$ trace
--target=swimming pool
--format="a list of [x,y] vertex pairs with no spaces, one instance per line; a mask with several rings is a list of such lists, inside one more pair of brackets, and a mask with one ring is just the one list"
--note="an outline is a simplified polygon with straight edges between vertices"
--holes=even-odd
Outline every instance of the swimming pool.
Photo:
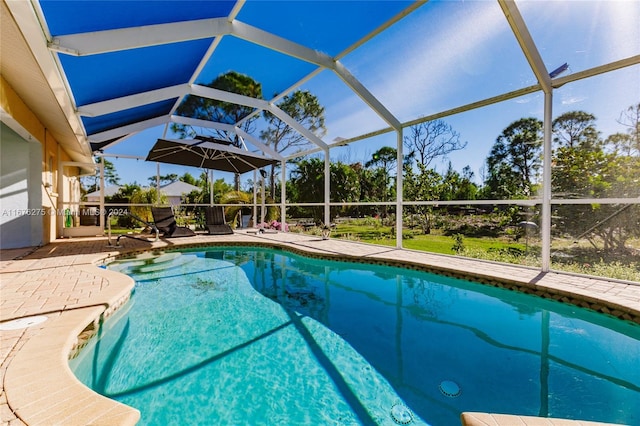
[[77,376],[92,389],[141,410],[141,424],[412,424],[457,425],[461,411],[479,411],[548,416],[631,424],[640,424],[640,326],[560,303],[466,281],[400,268],[312,259],[277,250],[228,247],[166,254],[159,257],[118,262],[109,267],[130,274],[136,281],[136,290],[129,305],[104,324],[99,334],[71,365]]

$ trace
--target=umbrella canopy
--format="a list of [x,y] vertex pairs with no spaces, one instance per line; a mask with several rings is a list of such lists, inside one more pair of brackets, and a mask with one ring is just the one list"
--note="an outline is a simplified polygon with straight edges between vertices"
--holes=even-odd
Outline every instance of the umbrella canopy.
[[248,152],[235,147],[198,139],[190,140],[181,140],[159,139],[148,153],[146,160],[216,170],[231,172],[240,174],[279,162],[277,160]]

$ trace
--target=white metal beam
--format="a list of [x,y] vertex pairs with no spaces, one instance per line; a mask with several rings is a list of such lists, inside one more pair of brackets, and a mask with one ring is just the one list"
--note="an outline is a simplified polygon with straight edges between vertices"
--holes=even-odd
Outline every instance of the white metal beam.
[[340,59],[387,29],[405,17],[412,13],[421,6],[427,3],[429,0],[416,0],[416,1],[385,22],[356,42],[347,48],[335,57],[335,59]]
[[84,56],[180,42],[214,37],[220,35],[229,34],[231,30],[231,24],[225,17],[151,25],[60,36],[53,38],[48,47],[52,50],[65,54],[76,56]]
[[331,69],[334,67],[334,60],[328,55],[267,32],[254,27],[237,20],[235,20],[231,23],[232,27],[232,35],[249,42],[262,46],[316,65]]
[[498,0],[508,22],[522,50],[544,93],[544,131],[543,154],[543,189],[541,210],[541,236],[542,240],[541,263],[542,272],[548,272],[550,263],[551,225],[551,145],[552,111],[552,96],[553,92],[552,79],[517,7],[513,0]]
[[207,121],[207,120],[196,119],[179,116],[172,116],[170,121],[180,124],[215,129],[238,134],[238,135],[247,140],[248,140],[255,146],[263,152],[276,159],[281,161],[284,159],[282,155],[273,150],[273,149],[238,127],[230,124]]
[[124,154],[116,154],[100,152],[97,152],[93,154],[97,157],[114,158],[118,159],[121,158],[126,159],[145,160],[147,156],[139,156]]
[[291,127],[297,131],[314,144],[324,148],[327,145],[318,137],[276,106],[271,104],[264,100],[228,92],[204,86],[197,85],[193,85],[191,94],[208,98],[236,104],[243,105],[263,110],[267,110]]
[[239,127],[235,127],[234,132],[246,140],[248,140],[255,146],[263,152],[276,159],[280,161],[284,161],[284,157],[281,154],[274,150],[270,147],[251,135],[247,133]]
[[286,161],[282,161],[281,164],[281,208],[280,206],[281,211],[280,220],[282,224],[281,226],[281,230],[288,233],[288,227],[286,221],[286,204],[287,200],[286,193]]
[[327,149],[327,144],[309,130],[307,129],[294,119],[287,114],[282,110],[276,106],[270,104],[268,110],[274,115],[298,132],[302,135],[307,139],[316,145],[324,149]]
[[240,12],[241,10],[244,6],[246,2],[246,0],[237,0],[227,18],[229,22],[233,21],[237,16]]
[[[314,71],[310,73],[302,79],[297,81],[296,83],[275,96],[268,102],[274,104],[278,101],[286,96],[291,92],[295,90],[325,69],[322,67],[317,67]],[[257,115],[261,111],[255,111],[248,115],[235,124],[239,125]]]
[[348,86],[375,112],[394,129],[400,130],[402,126],[399,120],[378,100],[338,61],[337,62],[334,71],[344,82]]
[[[190,85],[194,84],[222,40],[225,35],[217,35],[214,39],[200,61],[188,82]],[[229,23],[233,21],[245,4],[246,0],[237,0],[228,17],[226,18]],[[171,110],[171,114],[175,113],[177,109],[184,99],[184,95],[178,98]]]
[[396,248],[401,249],[403,248],[403,201],[404,194],[403,189],[403,170],[404,154],[403,149],[404,145],[403,130],[401,127],[397,132],[397,160],[396,191],[396,212],[395,216]]
[[225,91],[205,86],[195,84],[191,86],[191,94],[197,96],[230,103],[247,106],[263,110],[269,108],[269,103],[264,100]]
[[82,116],[93,117],[133,108],[157,102],[182,96],[190,91],[189,84],[182,84],[163,88],[108,100],[85,105],[78,107],[78,113]]
[[[513,91],[479,101],[457,107],[437,113],[407,121],[402,123],[403,128],[465,112],[530,94],[541,90],[541,85],[537,84]],[[581,80],[615,70],[635,65],[640,64],[640,55],[636,55],[628,58],[568,75],[559,78],[553,79],[552,84],[554,88],[560,87],[568,83]],[[341,146],[394,131],[393,127],[388,127],[329,144],[330,147]],[[319,148],[314,148],[286,157],[290,159],[319,152]]]
[[[408,127],[425,122],[431,121],[482,107],[529,94],[540,90],[540,85],[535,85],[507,93],[481,101],[465,105],[438,113],[401,123],[402,128]],[[381,129],[349,138],[331,143],[329,147],[345,146],[354,142],[393,132],[395,128],[389,127]],[[294,158],[298,155],[302,156],[311,154],[321,151],[317,148],[306,150],[287,158],[289,159]]]
[[185,117],[176,115],[172,115],[170,118],[171,122],[179,124],[215,129],[224,131],[231,132],[235,131],[235,127],[231,124],[216,122],[200,119]]
[[551,183],[552,177],[552,117],[553,91],[544,94],[544,118],[543,159],[542,195],[541,216],[541,268],[543,272],[548,272],[550,268],[551,241],[551,207],[552,187]]
[[330,227],[331,220],[330,215],[331,191],[330,168],[330,151],[328,147],[325,147],[324,150],[324,198],[323,196],[324,204],[323,221],[324,227]]
[[384,120],[395,129],[399,129],[401,123],[386,108],[383,104],[374,97],[342,64],[325,54],[290,41],[236,20],[232,22],[233,29],[232,34],[237,37],[261,46],[265,47],[319,66],[325,68],[333,70],[358,96]]
[[101,147],[100,150],[104,150],[112,147],[124,141],[132,136],[140,132],[133,132],[118,138],[110,143]]
[[[426,4],[428,0],[418,0],[381,25],[373,31],[362,38],[344,50],[333,59],[337,60],[343,57],[385,30],[400,20],[413,12],[422,5]],[[327,67],[321,66],[319,67],[283,91],[279,93],[269,101],[271,103],[275,103],[318,74]],[[252,114],[244,118],[241,122],[255,115],[257,113],[252,113]]]
[[551,83],[551,78],[539,52],[517,7],[514,0],[497,0],[527,60],[544,92],[549,94],[552,90]]
[[578,72],[565,76],[554,79],[552,83],[554,88],[560,87],[567,83],[591,77],[630,66],[636,65],[640,64],[640,55],[636,55],[631,57],[627,58],[600,66]]
[[165,124],[169,121],[169,117],[164,116],[154,118],[138,122],[128,125],[112,129],[102,132],[93,134],[88,137],[89,141],[94,142],[102,142],[123,136],[132,133],[141,131],[153,127]]

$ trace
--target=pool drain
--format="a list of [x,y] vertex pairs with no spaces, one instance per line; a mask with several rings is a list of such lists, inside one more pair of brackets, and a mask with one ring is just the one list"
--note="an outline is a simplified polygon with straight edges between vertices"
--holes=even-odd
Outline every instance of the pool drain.
[[440,383],[439,388],[442,394],[448,397],[456,397],[460,395],[461,391],[461,390],[458,384],[454,382],[449,380],[445,380]]
[[17,330],[30,327],[41,323],[47,320],[47,316],[33,316],[31,317],[26,317],[17,319],[3,323],[0,323],[0,330],[6,331],[11,330]]
[[400,403],[394,405],[391,409],[391,415],[393,419],[397,424],[406,425],[412,422],[413,418],[411,412],[407,407]]

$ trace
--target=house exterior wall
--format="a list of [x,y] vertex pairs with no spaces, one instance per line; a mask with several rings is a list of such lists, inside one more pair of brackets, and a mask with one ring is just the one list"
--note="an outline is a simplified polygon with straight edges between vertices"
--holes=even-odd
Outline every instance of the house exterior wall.
[[61,168],[61,162],[71,159],[35,115],[6,81],[0,75],[0,106],[2,114],[2,125],[0,136],[0,248],[16,248],[34,246],[48,243],[61,235],[60,231],[64,216],[60,211],[60,191],[64,188],[73,188],[72,181],[78,173],[78,167]]
[[0,130],[0,149],[2,153],[0,161],[0,247],[4,249],[37,246],[43,242],[43,229],[45,214],[41,203],[42,193],[40,183],[40,171],[42,155],[40,142],[25,140],[2,122]]
[[180,196],[167,196],[167,200],[168,204],[174,207],[180,205],[182,197]]

